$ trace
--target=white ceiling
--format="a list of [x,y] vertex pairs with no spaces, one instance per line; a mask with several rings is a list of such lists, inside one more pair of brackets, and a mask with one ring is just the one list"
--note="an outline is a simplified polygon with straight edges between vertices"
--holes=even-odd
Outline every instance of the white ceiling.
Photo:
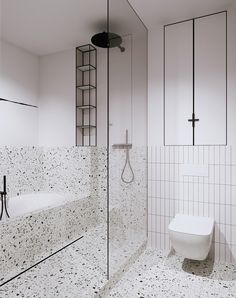
[[[92,35],[100,31],[106,30],[106,16],[107,0],[0,0],[0,37],[39,56],[48,54],[72,48],[89,42]],[[148,28],[156,24],[164,24],[204,14],[210,13],[224,9],[236,3],[236,0],[129,0],[129,1]],[[129,33],[123,29],[133,30],[138,24],[133,15],[133,13],[124,0],[110,0],[112,26],[112,30],[118,33]]]
[[1,36],[5,40],[38,55],[44,55],[66,49],[72,48],[76,46],[90,42],[90,39],[93,34],[106,29],[106,0],[0,0]]
[[232,6],[236,6],[236,0],[129,0],[130,3],[134,8],[142,20],[149,29],[155,25],[162,25],[182,20],[223,10],[228,8]]

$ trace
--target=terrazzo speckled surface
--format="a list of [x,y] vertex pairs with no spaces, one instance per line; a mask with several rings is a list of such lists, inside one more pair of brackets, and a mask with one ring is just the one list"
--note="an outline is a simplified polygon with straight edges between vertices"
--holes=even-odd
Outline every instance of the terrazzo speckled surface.
[[[236,298],[236,267],[232,264],[213,264],[211,260],[200,262],[189,261],[177,256],[173,255],[168,256],[165,252],[147,249],[124,275],[122,278],[111,291],[109,295],[100,296],[98,297],[131,298],[137,297],[142,298],[156,297],[159,298],[169,297],[185,298],[207,298],[211,297],[220,298]],[[58,297],[62,298],[87,297],[91,298],[97,296],[100,290],[106,283],[106,267],[105,256],[104,237],[100,237],[96,239],[98,245],[94,245],[94,236],[101,232],[102,226],[98,227],[86,237],[22,275],[18,278],[4,286],[0,288],[0,298],[31,297],[46,297],[51,298]]]
[[[119,215],[117,214],[120,218],[116,217],[114,220],[114,225],[117,226],[117,223],[125,228],[136,229],[137,231],[146,233],[147,211],[147,147],[135,146],[130,150],[130,161],[134,174],[134,182],[126,184],[121,180],[121,176],[124,166],[125,166],[126,154],[125,150],[117,150],[111,149],[110,152],[109,178],[110,190],[110,206],[115,208],[118,207],[121,211]],[[125,167],[124,176],[127,181],[130,181],[131,174],[128,166]],[[111,228],[113,228],[113,223],[111,223]]]
[[[0,298],[12,297],[10,298],[19,297],[50,297],[48,298],[57,297],[95,297],[106,284],[107,256],[106,225],[102,224],[85,233],[83,238],[70,246],[59,252],[43,262],[24,273],[17,278],[0,287]],[[138,251],[143,244],[143,239],[136,235],[135,239],[126,239],[122,244],[114,239],[110,243],[110,268],[113,270],[111,274],[115,274],[125,263],[127,267],[130,265],[130,259],[135,251]]]
[[24,273],[17,278],[6,284],[0,288],[0,298],[10,298],[19,297],[30,298],[35,297],[40,298],[47,297],[51,298],[56,297],[64,298],[85,297],[93,297],[106,282],[106,231],[102,225],[93,229],[80,240]]
[[[146,238],[147,222],[147,179],[144,177],[147,177],[147,148],[140,146],[133,146],[130,152],[130,161],[134,174],[134,181],[131,183],[125,183],[121,180],[121,176],[124,166],[125,166],[126,154],[125,150],[117,150],[110,147],[109,183],[110,187],[109,192],[110,218],[110,239],[120,244],[120,246],[126,246],[131,255],[135,253],[139,244],[145,242]],[[127,181],[130,181],[131,173],[128,165],[124,172],[124,176]],[[117,270],[116,266],[111,266],[110,271],[112,275]],[[125,263],[125,259],[122,258],[119,263],[121,268]],[[136,244],[132,245],[129,244],[132,240]],[[111,246],[111,254],[113,255],[112,248]],[[131,251],[131,247],[133,247],[133,251]]]
[[123,277],[112,290],[109,295],[109,297],[120,298],[133,298],[137,297],[141,298],[152,297],[162,298],[167,297],[169,298],[174,297],[183,298],[181,297],[192,298],[207,298],[211,297],[220,298],[236,298],[236,266],[231,264],[215,264],[210,260],[203,262],[196,262],[187,260],[183,260],[183,258],[173,255],[168,256],[167,253],[161,251],[148,249],[140,257],[135,263],[130,270],[125,273]]
[[96,209],[94,200],[91,198],[81,198],[81,199],[69,202],[61,206],[56,207],[43,210],[41,212],[30,214],[25,217],[20,217],[14,218],[0,224],[0,232],[1,238],[0,247],[1,251],[0,256],[0,283],[2,283],[46,257],[84,234],[89,229],[96,226],[97,222],[97,218],[94,211]]
[[[0,148],[0,173],[7,176],[7,194],[8,198],[21,194],[25,194],[40,191],[65,193],[75,196],[85,196],[103,194],[106,180],[106,147],[100,147],[92,148],[88,147],[84,148],[80,147],[15,147],[5,146]],[[2,179],[0,179],[0,188],[2,188]]]
[[[89,229],[104,221],[106,216],[106,151],[104,147],[98,148],[64,147],[51,147],[47,148],[39,147],[0,147],[0,173],[7,175],[7,199],[10,201],[12,196],[23,194],[32,194],[40,192],[57,193],[69,198],[68,202],[59,206],[42,210],[35,209],[33,213],[10,219],[5,222],[0,222],[0,283],[1,283],[34,264],[79,237]],[[2,187],[2,181],[0,178],[0,190]],[[10,216],[12,214],[10,209],[8,209]]]
[[[6,175],[7,177],[7,189],[8,197],[16,196],[16,195],[24,193],[30,193],[41,190],[43,187],[44,176],[43,169],[43,149],[40,147],[32,147],[28,146],[24,147],[17,147],[5,146],[0,148],[0,170],[1,176]],[[2,179],[0,176],[0,189],[2,189]]]

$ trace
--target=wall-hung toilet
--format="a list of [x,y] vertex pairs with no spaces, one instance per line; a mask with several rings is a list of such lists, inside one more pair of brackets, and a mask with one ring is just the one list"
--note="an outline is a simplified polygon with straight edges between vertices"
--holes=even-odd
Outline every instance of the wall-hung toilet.
[[173,247],[176,252],[185,258],[196,260],[205,260],[209,253],[211,246],[213,236],[214,228],[214,219],[206,217],[190,216],[181,214],[177,214],[168,226],[170,238]]

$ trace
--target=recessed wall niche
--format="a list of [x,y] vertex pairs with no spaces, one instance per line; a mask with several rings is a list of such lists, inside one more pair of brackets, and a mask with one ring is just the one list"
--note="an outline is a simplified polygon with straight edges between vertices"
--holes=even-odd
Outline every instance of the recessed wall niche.
[[227,12],[225,11],[164,26],[164,131],[164,145],[227,145]]

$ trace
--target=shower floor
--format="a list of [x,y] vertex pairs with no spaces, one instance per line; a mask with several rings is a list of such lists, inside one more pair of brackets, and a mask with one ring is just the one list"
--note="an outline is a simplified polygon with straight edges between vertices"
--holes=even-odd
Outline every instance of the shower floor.
[[[111,291],[108,297],[113,298],[147,298],[151,297],[164,298],[178,297],[197,298],[206,298],[210,297],[221,298],[236,298],[236,265],[228,264],[214,264],[210,261],[198,262],[184,260],[180,257],[173,255],[168,255],[161,251],[147,249],[130,268]],[[30,298],[35,297],[40,298],[44,297],[73,298],[93,298],[106,283],[106,247],[105,226],[101,225],[88,233],[84,238],[58,253],[0,288],[0,298],[12,298],[19,297]],[[122,248],[117,246],[113,242],[113,266],[117,265],[117,270],[121,263],[115,260],[123,260],[127,259],[130,252],[127,245]],[[131,245],[130,250],[136,248]]]
[[[94,297],[107,282],[106,276],[107,252],[106,229],[106,225],[100,225],[86,233],[82,239],[69,246],[56,254],[17,277],[0,288],[0,298],[10,298],[19,297],[30,298],[35,297],[39,298],[43,297],[74,298],[89,298]],[[110,272],[114,273],[124,264],[125,264],[131,255],[143,244],[143,240],[138,238],[138,233],[133,241],[128,240],[120,242],[119,239],[110,241]]]
[[211,297],[218,298],[236,298],[236,265],[228,264],[214,264],[210,261],[198,262],[194,261],[184,260],[180,257],[173,255],[169,256],[163,252],[155,250],[146,250],[129,270],[125,273],[123,277],[111,291],[109,297],[117,298],[121,298],[125,297],[129,298],[133,298],[137,297],[142,298],[146,297],[169,298],[175,297],[180,298],[184,297],[189,298],[207,298]]

